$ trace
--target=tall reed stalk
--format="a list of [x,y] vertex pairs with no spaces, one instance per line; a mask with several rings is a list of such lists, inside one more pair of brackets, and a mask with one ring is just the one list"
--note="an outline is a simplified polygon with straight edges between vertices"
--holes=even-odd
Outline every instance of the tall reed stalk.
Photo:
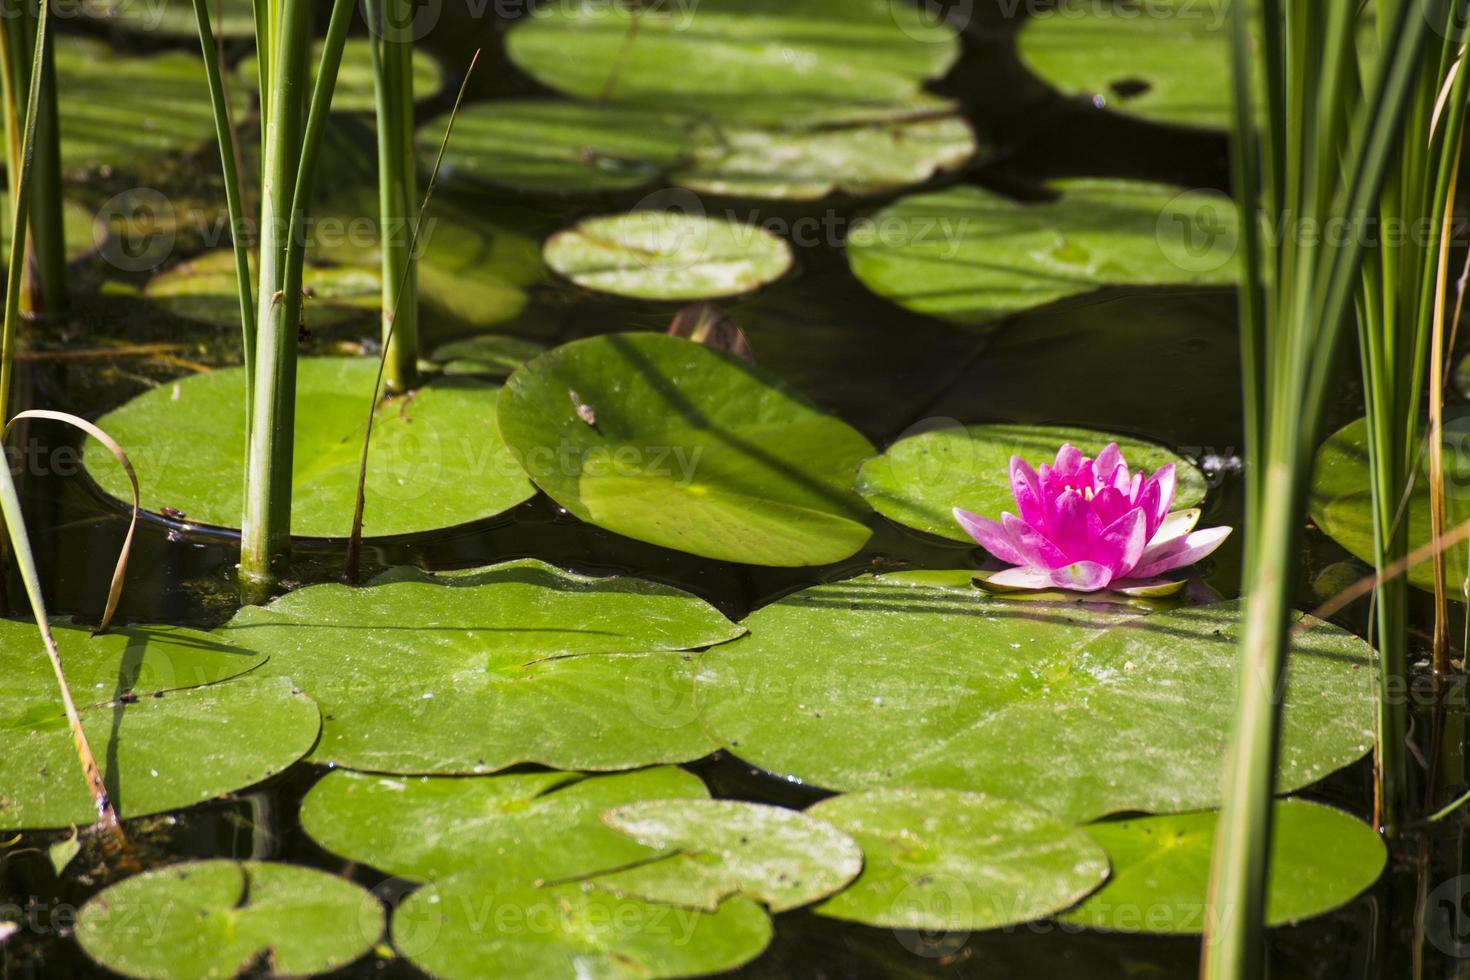
[[412,74],[412,41],[407,31],[414,9],[413,0],[372,0],[373,35],[372,50],[376,101],[382,289],[382,340],[386,350],[384,381],[389,392],[405,392],[416,384],[418,349],[418,316],[417,283],[412,225],[416,178],[413,135],[414,105]]
[[[257,24],[265,27],[266,35],[257,39],[268,87],[262,90],[264,140],[258,278],[256,289],[253,374],[248,405],[244,507],[242,516],[240,578],[247,596],[258,597],[275,580],[277,561],[289,552],[294,438],[297,349],[302,300],[302,279],[305,256],[304,215],[310,201],[315,166],[353,8],[352,0],[335,0],[309,113],[306,109],[314,5],[296,0],[262,0],[257,6]],[[221,146],[222,155],[233,153],[233,146]]]
[[[1359,77],[1358,4],[1330,0],[1234,0],[1231,13],[1234,85],[1233,172],[1244,238],[1241,329],[1247,451],[1244,594],[1236,706],[1225,767],[1222,807],[1210,878],[1201,976],[1214,980],[1264,976],[1264,915],[1281,705],[1302,525],[1314,451],[1337,367],[1336,353],[1354,299],[1360,297],[1360,273],[1371,217],[1376,214],[1406,114],[1420,86],[1422,53],[1431,27],[1418,0],[1385,0],[1374,9],[1381,22],[1379,53]],[[1337,227],[1347,234],[1330,238],[1311,231]]]
[[[33,71],[33,51],[36,47],[38,15],[27,0],[0,0],[0,75],[3,79],[3,110],[6,129],[9,193],[16,194],[22,133],[27,123],[27,105],[34,104],[37,115],[33,148],[29,224],[25,273],[22,283],[21,310],[29,315],[64,312],[67,301],[66,255],[63,222],[61,168],[54,60],[50,44],[44,46],[40,71]],[[32,102],[29,97],[32,76],[40,80],[41,99]]]

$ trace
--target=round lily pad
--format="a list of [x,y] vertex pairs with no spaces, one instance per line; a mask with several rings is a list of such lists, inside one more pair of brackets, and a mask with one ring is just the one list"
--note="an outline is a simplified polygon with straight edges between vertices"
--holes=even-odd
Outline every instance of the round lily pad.
[[1099,886],[1108,874],[1107,855],[1085,832],[1052,815],[1018,802],[963,791],[890,789],[851,794],[825,799],[806,812],[843,829],[862,845],[864,870],[854,883],[817,907],[818,914],[877,926],[914,930],[960,932],[1012,925],[1043,918],[1070,906]]
[[[131,640],[86,645],[65,662],[69,666],[94,657],[71,683],[83,726],[115,809],[125,819],[193,805],[263,780],[289,767],[310,750],[320,729],[319,709],[286,678],[250,676],[202,686],[150,689],[126,683],[140,658],[153,661],[143,671],[154,680],[232,673],[253,659],[222,641],[200,636],[197,641],[208,656],[194,657],[188,647],[174,645],[188,638],[178,634],[153,639],[146,632],[122,634]],[[0,695],[0,829],[35,828],[90,824],[96,816],[49,666],[37,641],[7,649],[34,651],[28,658],[16,658],[13,672],[25,675],[25,683]],[[98,676],[98,683],[85,684],[88,676]]]
[[[701,719],[732,753],[773,773],[838,791],[903,785],[968,789],[1021,800],[1077,821],[1122,811],[1179,812],[1218,805],[1222,748],[1228,738],[1238,651],[1238,601],[1148,614],[1109,603],[1018,601],[986,595],[970,585],[970,572],[959,571],[920,578],[865,577],[808,588],[754,612],[745,622],[749,635],[703,656],[695,692]],[[1296,637],[1290,663],[1277,787],[1285,793],[1361,758],[1373,744],[1375,685],[1370,647],[1331,624],[1312,621]]]
[[[1318,527],[1359,559],[1372,564],[1375,557],[1366,419],[1358,419],[1332,434],[1318,450],[1309,502],[1310,514]],[[1446,532],[1470,519],[1470,411],[1447,408],[1444,429]],[[1419,457],[1419,468],[1410,489],[1407,511],[1408,542],[1410,550],[1428,544],[1431,537],[1428,459],[1427,451]],[[1461,542],[1445,550],[1445,560],[1449,579],[1448,598],[1463,603],[1466,597],[1467,544]],[[1412,585],[1430,592],[1434,589],[1433,563],[1427,560],[1408,568],[1407,579]]]
[[582,98],[710,110],[725,115],[778,119],[806,102],[903,99],[948,70],[959,54],[958,40],[953,31],[915,7],[886,0],[703,0],[696,4],[666,4],[637,9],[585,0],[545,9],[517,24],[507,36],[507,54],[516,65],[562,93]]
[[[106,21],[108,25],[124,30],[161,36],[198,39],[197,19],[191,0],[82,0],[80,8],[83,15],[93,19]],[[252,0],[205,0],[212,33],[218,38],[253,38],[255,29]]]
[[845,120],[840,124],[815,121],[800,129],[733,126],[709,131],[695,142],[694,162],[673,175],[674,182],[697,192],[730,196],[772,199],[815,200],[834,192],[856,195],[876,194],[924,182],[939,172],[953,170],[968,161],[976,151],[976,139],[968,124],[957,116],[928,113],[907,117]]
[[1156,122],[1202,127],[1227,128],[1231,123],[1230,31],[1226,5],[1186,0],[1149,0],[1146,6],[1100,4],[1091,0],[1064,0],[1055,7],[1038,11],[1028,18],[1018,38],[1019,55],[1028,68],[1066,94],[1083,97],[1098,105]]
[[[69,35],[57,38],[54,50],[58,89],[57,96],[62,164],[68,170],[88,169],[99,166],[132,164],[212,142],[216,132],[203,63],[195,52],[171,51],[149,56],[116,53],[106,44],[93,39]],[[234,106],[243,113],[247,101],[237,96]]]
[[[527,499],[534,491],[499,436],[494,421],[498,388],[462,377],[429,384],[408,395],[381,402],[373,429],[367,475],[365,532],[370,538],[417,533],[491,517]],[[245,379],[243,368],[229,368],[182,378],[149,391],[103,417],[98,424],[128,450],[138,472],[143,507],[155,512],[170,508],[192,524],[230,528],[238,522],[242,508]],[[292,532],[299,537],[346,538],[352,522],[362,438],[378,363],[372,358],[302,358],[298,364]],[[131,491],[111,457],[88,449],[83,456],[89,472],[105,492],[124,499]]]
[[671,210],[651,210],[583,220],[575,227],[552,236],[542,249],[546,264],[584,288],[635,298],[674,301],[724,297],[749,292],[784,275],[793,261],[789,245],[762,227]]
[[526,362],[545,351],[545,346],[532,340],[501,334],[483,334],[444,344],[437,348],[430,357],[446,375],[463,374],[502,379]]
[[[1083,828],[1107,850],[1113,873],[1105,886],[1060,918],[1069,923],[1114,931],[1193,934],[1203,932],[1206,921],[1206,897],[1218,812],[1144,817],[1093,824]],[[1376,833],[1364,823],[1334,808],[1291,798],[1275,804],[1266,915],[1268,925],[1283,925],[1322,914],[1350,901],[1377,880],[1386,862],[1386,848]]]
[[655,800],[621,806],[602,815],[607,825],[652,848],[675,850],[670,856],[590,879],[594,885],[628,897],[713,911],[729,896],[739,894],[760,902],[776,913],[812,903],[845,887],[863,869],[863,852],[852,838],[825,821],[786,808],[739,801],[690,799],[684,800]]
[[[374,113],[376,107],[371,48],[373,42],[367,38],[349,38],[344,45],[332,99],[332,110],[339,112]],[[415,101],[433,99],[443,86],[443,73],[436,59],[421,47],[415,47],[412,52],[412,91]],[[258,63],[253,55],[242,60],[236,70],[237,77],[245,88],[253,92],[258,90],[259,80]],[[311,84],[315,84],[316,70],[320,64],[323,42],[317,41],[310,52]]]
[[956,523],[951,511],[957,506],[995,521],[1003,511],[1016,512],[1008,474],[1009,459],[1016,454],[1034,467],[1053,461],[1060,446],[1070,443],[1085,455],[1095,457],[1108,443],[1116,441],[1131,469],[1150,472],[1174,463],[1178,479],[1174,508],[1196,507],[1209,492],[1204,476],[1192,464],[1159,445],[1126,436],[1083,429],[1021,425],[959,426],[956,422],[906,437],[889,447],[885,453],[862,464],[857,488],[878,512],[900,524],[956,541],[971,542],[970,536]]
[[1237,218],[1229,199],[1211,192],[1133,181],[1084,179],[1054,182],[1055,201],[1025,204],[969,185],[906,197],[855,224],[846,242],[851,271],[873,292],[911,310],[966,324],[983,323],[1108,286],[1225,285],[1236,280]]
[[696,664],[684,651],[730,640],[743,631],[707,603],[683,591],[630,577],[589,578],[528,560],[436,576],[407,569],[388,573],[369,589],[330,584],[299,589],[263,607],[244,607],[220,633],[231,641],[273,656],[263,670],[291,676],[323,706],[324,730],[311,760],[371,771],[422,773],[485,773],[528,761],[565,769],[608,770],[697,759],[715,747],[697,723],[690,700]]
[[255,861],[208,860],[166,866],[119,882],[90,899],[77,918],[76,937],[88,957],[117,974],[147,980],[193,980],[205,977],[230,977],[257,971],[279,977],[301,977],[330,972],[350,964],[369,951],[383,933],[384,913],[376,898],[351,882],[312,868]]
[[582,519],[632,538],[715,559],[778,566],[814,565],[838,561],[857,552],[868,539],[867,506],[852,486],[859,462],[874,452],[865,438],[839,420],[821,413],[759,368],[693,342],[651,333],[604,335],[572,342],[530,361],[510,377],[500,405],[500,430],[534,481],[559,504]]
[[[143,297],[172,315],[238,331],[240,316],[235,258],[231,248],[213,250],[176,265],[152,277],[144,287]],[[323,329],[349,321],[361,321],[378,311],[381,298],[381,280],[378,268],[365,264],[348,265],[307,265],[303,275],[303,285],[309,292],[302,305],[303,322],[310,328]],[[255,257],[251,254],[253,273]]]
[[543,772],[474,777],[398,777],[342,771],[330,773],[313,786],[303,802],[300,817],[303,828],[321,846],[344,857],[405,878],[431,880],[472,868],[493,871],[504,884],[525,884],[568,880],[633,865],[670,853],[666,845],[647,846],[606,826],[600,817],[610,809],[644,799],[706,799],[708,792],[698,778],[674,766],[603,776],[566,772]]
[[[564,194],[635,189],[652,183],[670,169],[692,158],[693,132],[698,124],[693,118],[659,109],[538,99],[479,102],[462,108],[454,121],[454,129],[442,162],[442,176],[525,191]],[[449,117],[444,114],[419,129],[419,151],[431,158],[438,153]]]
[[540,888],[506,884],[495,872],[470,872],[439,880],[410,895],[394,913],[391,930],[395,946],[420,969],[444,980],[479,980],[486,977],[532,976],[551,978],[614,977],[664,978],[701,976],[731,970],[755,958],[768,945],[772,932],[770,920],[758,904],[739,897],[728,899],[713,913],[667,905],[645,903],[572,884]]

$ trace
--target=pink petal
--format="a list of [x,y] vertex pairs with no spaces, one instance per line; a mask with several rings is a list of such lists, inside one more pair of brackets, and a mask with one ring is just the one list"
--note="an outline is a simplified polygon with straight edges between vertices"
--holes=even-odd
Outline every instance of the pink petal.
[[1143,481],[1141,489],[1134,501],[1135,506],[1144,512],[1147,518],[1148,534],[1151,538],[1162,522],[1163,517],[1168,511],[1160,512],[1160,501],[1162,497],[1163,490],[1156,477],[1150,477]]
[[1028,523],[1041,523],[1043,514],[1041,489],[1038,475],[1020,456],[1012,456],[1009,465],[1009,474],[1011,486],[1020,517]]
[[1156,519],[1151,519],[1151,531],[1157,528],[1171,509],[1177,491],[1177,475],[1175,465],[1171,463],[1162,467],[1153,474],[1152,478],[1159,485],[1161,497],[1157,512]]
[[1191,532],[1181,539],[1177,539],[1159,555],[1153,556],[1147,564],[1142,563],[1131,572],[1130,578],[1151,578],[1163,572],[1193,564],[1215,551],[1231,532],[1231,527],[1223,526]]
[[1147,542],[1147,520],[1144,510],[1133,509],[1105,528],[1099,537],[1101,547],[1099,555],[1114,573],[1123,574],[1128,572],[1138,563]]
[[1050,573],[1045,571],[1023,568],[1009,568],[989,576],[985,580],[986,584],[1009,588],[1035,589],[1042,588],[1047,588],[1052,585]]
[[1130,492],[1132,484],[1132,478],[1126,462],[1121,462],[1107,478],[1107,484],[1131,499]]
[[[1094,472],[1104,485],[1113,485],[1112,480],[1118,467],[1123,464],[1123,458],[1120,450],[1116,443],[1109,443],[1097,456],[1094,462]],[[1102,489],[1098,485],[1095,489]]]
[[1089,524],[1089,518],[1096,522],[1096,518],[1080,492],[1069,489],[1047,502],[1046,526],[1047,536],[1072,560],[1084,560],[1091,558],[1091,546],[1094,535]]
[[1112,579],[1112,570],[1100,563],[1088,561],[1079,561],[1065,567],[1054,570],[1051,574],[1051,583],[1057,587],[1074,591],[1096,591],[1106,588]]
[[1001,522],[1011,541],[1024,558],[1023,564],[1035,568],[1054,568],[1068,564],[1070,560],[1041,530],[1007,513],[1002,513]]
[[1058,452],[1053,465],[1053,469],[1065,477],[1070,477],[1075,474],[1083,458],[1080,451],[1068,443],[1063,445]]
[[1140,560],[1141,563],[1151,563],[1157,555],[1161,555],[1171,548],[1173,543],[1193,531],[1201,515],[1200,508],[1191,508],[1173,512],[1168,515],[1151,538]]
[[1121,491],[1111,486],[1107,486],[1098,492],[1093,501],[1093,507],[1105,527],[1111,524],[1126,513],[1133,509],[1131,504]]
[[1079,489],[1086,488],[1094,488],[1095,472],[1093,460],[1084,457],[1078,467],[1072,479],[1073,486]]
[[954,508],[952,514],[964,531],[968,534],[985,550],[1000,560],[1013,565],[1023,565],[1028,563],[1026,558],[1015,548],[1001,524],[960,508]]

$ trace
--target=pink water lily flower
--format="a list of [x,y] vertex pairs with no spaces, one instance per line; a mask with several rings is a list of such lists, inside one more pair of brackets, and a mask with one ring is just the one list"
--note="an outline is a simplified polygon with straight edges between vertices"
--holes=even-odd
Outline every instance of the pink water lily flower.
[[1051,467],[1043,463],[1037,471],[1016,455],[1010,459],[1009,475],[1019,516],[1004,512],[999,523],[956,507],[952,512],[958,522],[988,553],[1014,566],[989,577],[985,584],[1006,588],[1058,588],[1077,591],[1157,589],[1170,584],[1157,576],[1201,560],[1215,550],[1231,532],[1229,526],[1194,530],[1201,511],[1192,509],[1170,513],[1177,485],[1173,463],[1148,476],[1131,473],[1117,445],[1110,444],[1093,460],[1069,444],[1063,445]]

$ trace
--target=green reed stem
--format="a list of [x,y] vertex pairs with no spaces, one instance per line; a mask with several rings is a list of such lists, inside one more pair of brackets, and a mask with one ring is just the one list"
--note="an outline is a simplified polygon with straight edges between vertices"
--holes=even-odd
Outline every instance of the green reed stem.
[[252,296],[253,282],[250,270],[248,232],[245,220],[234,128],[231,122],[228,103],[220,70],[219,55],[207,8],[208,0],[192,0],[201,43],[221,160],[227,209],[232,231],[231,236],[236,268],[237,290],[241,321],[243,361],[246,378],[246,419],[250,420],[255,351],[255,311]]
[[416,266],[409,224],[416,187],[413,127],[412,41],[402,36],[412,10],[412,0],[373,0],[370,11],[376,26],[372,45],[377,125],[382,295],[382,341],[386,350],[386,386],[391,393],[406,392],[416,384],[418,351],[418,311]]

